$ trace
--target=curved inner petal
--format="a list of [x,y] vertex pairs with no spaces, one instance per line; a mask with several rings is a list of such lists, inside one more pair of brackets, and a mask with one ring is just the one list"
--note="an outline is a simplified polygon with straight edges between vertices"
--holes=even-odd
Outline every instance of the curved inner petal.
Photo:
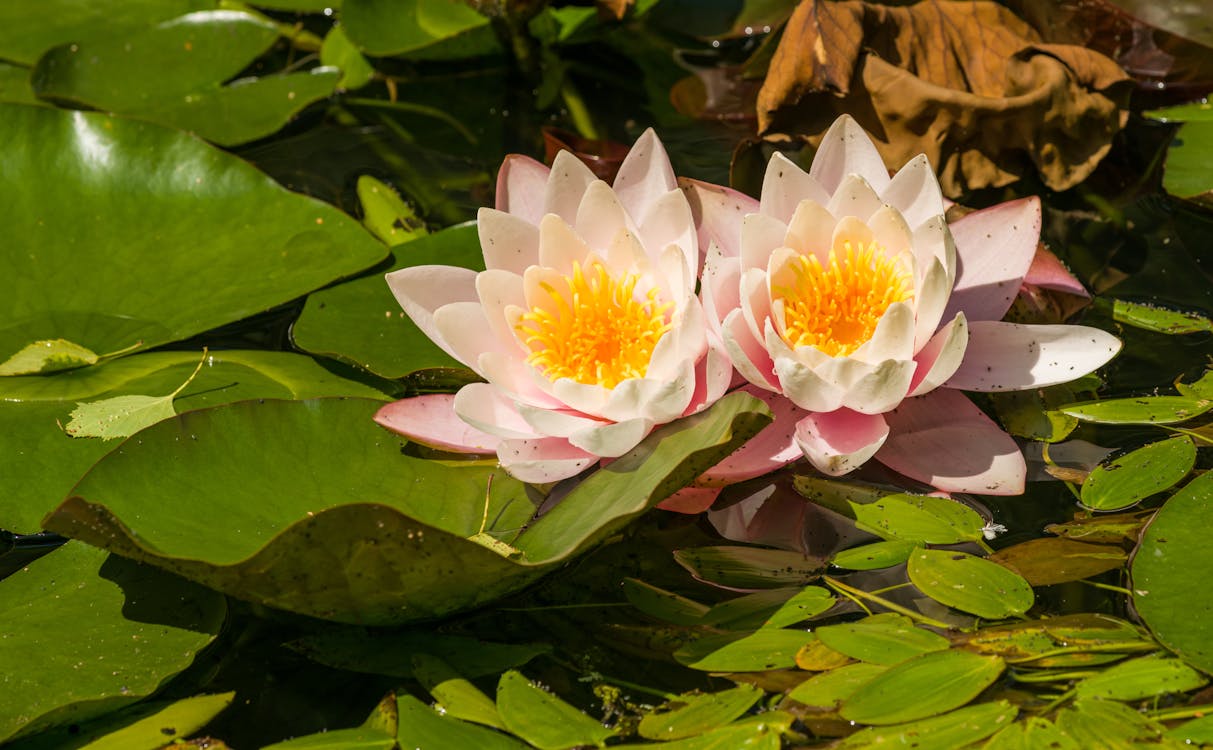
[[643,293],[637,289],[639,277],[628,272],[613,277],[603,263],[592,260],[586,267],[575,261],[571,275],[539,283],[543,293],[528,301],[533,307],[518,318],[514,331],[530,352],[526,360],[553,381],[566,377],[578,383],[613,388],[627,378],[645,378],[656,345],[673,326],[673,302],[662,302],[656,288]]

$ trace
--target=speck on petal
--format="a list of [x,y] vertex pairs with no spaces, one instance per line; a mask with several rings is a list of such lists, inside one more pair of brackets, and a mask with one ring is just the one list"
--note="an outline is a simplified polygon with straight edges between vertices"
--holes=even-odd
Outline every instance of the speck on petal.
[[486,454],[495,452],[501,439],[472,427],[457,416],[453,408],[454,394],[430,394],[401,400],[385,405],[378,410],[373,420],[380,425],[413,441],[439,449],[457,452]]
[[969,321],[969,341],[963,363],[945,385],[949,388],[974,391],[1022,390],[1067,382],[1093,371],[1108,362],[1122,348],[1119,339],[1100,329],[1073,325],[1024,325],[995,321]]
[[831,476],[838,476],[856,469],[872,457],[884,443],[889,434],[889,427],[881,414],[867,415],[843,408],[830,413],[811,413],[800,419],[796,426],[795,437],[798,446],[813,465],[820,471]]

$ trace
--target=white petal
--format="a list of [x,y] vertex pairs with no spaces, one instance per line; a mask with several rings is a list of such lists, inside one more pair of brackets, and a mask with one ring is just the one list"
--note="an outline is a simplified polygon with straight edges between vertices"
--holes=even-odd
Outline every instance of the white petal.
[[607,247],[606,252],[607,266],[616,271],[625,271],[631,273],[638,273],[642,269],[649,268],[650,262],[643,246],[636,235],[629,231],[618,233]]
[[842,391],[841,405],[863,414],[879,414],[896,407],[907,394],[916,366],[914,360],[889,360],[873,365],[845,357],[837,357],[815,370],[819,376]]
[[573,411],[565,409],[551,409],[539,408],[523,404],[516,404],[517,412],[535,434],[550,437],[562,437],[566,438],[575,433],[595,427],[601,426],[608,423],[601,420],[592,419]]
[[829,193],[816,180],[787,158],[782,153],[776,152],[769,161],[764,177],[760,198],[760,212],[781,222],[789,222],[800,202],[807,199],[823,205],[829,200]]
[[[518,341],[511,322],[506,314],[506,309],[511,306],[525,307],[526,303],[522,276],[508,271],[491,269],[478,274],[476,281],[477,292],[486,319],[495,337],[503,342]],[[518,347],[520,356],[525,356],[529,351],[519,343]]]
[[545,165],[528,157],[516,154],[506,156],[499,171],[496,186],[496,209],[514,215],[532,224],[537,224],[544,212],[543,195],[550,171]]
[[707,352],[695,367],[694,378],[694,391],[684,412],[684,416],[696,413],[712,405],[724,395],[732,384],[734,369],[722,345],[717,342],[709,344]]
[[847,216],[853,216],[864,222],[884,205],[874,188],[862,177],[854,173],[845,177],[836,192],[834,192],[826,206],[830,213],[840,219]]
[[932,258],[916,288],[915,309],[916,318],[915,323],[914,346],[916,351],[921,349],[936,331],[948,302],[950,289],[946,270],[941,262],[936,258]]
[[[952,236],[943,217],[939,216],[929,219],[913,230],[913,244],[917,271],[922,274],[930,267],[932,259],[938,259],[947,273],[948,289],[951,290],[957,275],[957,255]],[[922,279],[916,279],[920,284]]]
[[629,223],[627,215],[614,192],[606,182],[597,180],[589,185],[577,210],[574,226],[575,232],[593,250],[603,255],[620,232],[629,229]]
[[[451,356],[459,359],[454,350],[443,338],[434,323],[433,316],[436,309],[451,302],[478,301],[475,286],[476,272],[469,269],[440,265],[424,265],[402,269],[386,274],[385,278],[394,296],[404,311],[425,335]],[[465,365],[470,367],[476,363],[459,360]]]
[[849,356],[873,365],[890,359],[903,360],[911,359],[915,353],[914,342],[915,318],[910,305],[905,302],[896,302],[891,305],[881,317],[871,338]]
[[569,224],[556,215],[548,214],[541,221],[539,228],[539,265],[552,269],[564,275],[572,275],[574,261],[584,264],[591,250]]
[[673,328],[664,334],[654,348],[645,377],[660,379],[674,376],[685,364],[697,362],[707,350],[707,330],[704,322],[703,311],[697,298],[692,297],[684,301]]
[[831,244],[833,248],[842,249],[845,243],[850,243],[857,251],[861,246],[865,246],[873,241],[873,233],[866,222],[854,215],[843,215],[835,227]]
[[768,277],[766,268],[743,270],[740,283],[740,305],[745,319],[751,330],[752,335],[758,340],[763,340],[765,335],[765,327],[771,316],[770,293],[768,286]]
[[630,420],[591,427],[569,436],[570,444],[594,455],[613,458],[623,455],[633,448],[650,433],[654,425],[650,420],[638,418]]
[[[899,211],[889,206],[882,206],[868,219],[867,224],[871,231],[873,240],[884,249],[884,253],[887,257],[894,258],[901,256],[912,255],[913,243],[912,233],[906,220]],[[906,271],[911,270],[907,264]]]
[[621,165],[613,184],[614,189],[623,205],[639,225],[645,222],[651,208],[660,196],[678,187],[667,153],[651,127],[645,131],[632,147]]
[[723,342],[729,358],[742,376],[752,383],[768,390],[777,390],[778,387],[773,368],[774,364],[765,347],[753,335],[740,310],[733,310],[723,322]]
[[770,254],[784,246],[788,227],[782,222],[764,214],[750,214],[743,219],[741,227],[741,269],[743,273],[754,268],[765,270],[768,266]]
[[512,439],[520,438],[524,439],[537,437],[537,433],[520,415],[513,401],[500,392],[496,387],[483,383],[471,383],[458,390],[453,403],[454,412],[465,422],[486,433],[503,438]]
[[519,403],[542,408],[560,408],[565,405],[549,393],[551,383],[515,353],[488,352],[481,355],[478,361],[483,377]]
[[533,483],[549,483],[572,477],[597,461],[598,457],[570,445],[567,440],[560,438],[545,438],[530,440],[505,440],[499,445],[497,453],[499,461],[507,473],[521,481]]
[[544,214],[555,214],[570,224],[576,220],[577,210],[587,189],[597,178],[589,168],[570,152],[562,150],[558,153],[553,162],[544,194]]
[[694,276],[698,269],[698,243],[695,232],[693,219],[689,205],[682,190],[673,190],[656,198],[645,218],[639,225],[638,233],[642,243],[650,257],[655,258],[670,245],[676,245],[683,254],[687,275]]
[[786,234],[786,244],[806,256],[814,256],[825,266],[832,246],[835,228],[837,221],[822,205],[814,201],[804,200],[798,205],[791,219]]
[[740,308],[740,266],[738,258],[726,258],[719,247],[714,242],[709,248],[701,282],[701,300],[709,327],[719,333],[721,329],[720,324],[727,315]]
[[677,418],[684,413],[695,391],[695,362],[685,362],[680,372],[670,379],[631,378],[623,381],[610,391],[608,401],[602,411],[602,416],[612,421],[622,422],[636,418],[644,418],[656,423],[665,423]]
[[846,409],[840,409],[829,413],[810,413],[797,423],[795,436],[797,444],[805,456],[818,470],[830,476],[839,476],[856,469],[872,457],[884,443],[889,433],[889,428],[882,415],[867,415]]
[[478,234],[487,269],[502,269],[521,275],[525,268],[538,262],[539,230],[537,226],[520,217],[487,208],[481,208],[478,213]]
[[835,385],[826,381],[811,368],[793,358],[775,355],[774,360],[775,371],[782,392],[798,406],[809,411],[832,411],[842,406],[844,392]]
[[436,310],[433,317],[434,325],[457,359],[466,364],[474,371],[483,376],[479,366],[479,358],[482,353],[494,351],[518,354],[517,342],[512,335],[507,339],[499,338],[487,320],[480,302],[460,302],[446,305]]
[[962,313],[958,313],[954,318],[937,333],[915,357],[918,365],[911,383],[909,396],[919,396],[932,390],[946,382],[957,370],[964,359],[969,338],[967,322]]
[[579,383],[569,378],[560,378],[551,383],[551,393],[563,403],[573,409],[594,417],[604,417],[603,411],[606,407],[610,394],[609,390],[599,385],[592,385]]
[[859,175],[881,191],[889,184],[888,170],[868,135],[860,125],[849,116],[844,115],[836,119],[823,137],[809,172],[827,192],[835,193],[849,174]]
[[975,391],[1022,390],[1067,382],[1093,371],[1110,360],[1121,349],[1121,342],[1109,333],[1096,328],[1068,325],[1023,325],[994,321],[969,321],[969,341],[963,364],[945,385],[950,388]]
[[881,197],[902,214],[910,227],[916,227],[932,217],[944,214],[945,208],[939,184],[934,172],[926,156],[921,154],[908,161],[894,176],[886,188],[881,191]]

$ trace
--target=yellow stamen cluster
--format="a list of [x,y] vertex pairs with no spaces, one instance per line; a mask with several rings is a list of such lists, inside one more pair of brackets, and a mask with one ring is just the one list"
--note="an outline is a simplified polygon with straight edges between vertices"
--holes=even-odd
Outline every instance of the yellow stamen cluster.
[[881,317],[892,304],[913,297],[912,284],[908,274],[875,243],[854,247],[851,242],[843,242],[841,256],[832,247],[825,267],[813,256],[802,256],[793,261],[794,280],[790,288],[775,290],[784,302],[787,341],[792,347],[813,346],[829,356],[848,356],[871,338]]
[[540,285],[550,298],[522,315],[514,328],[531,352],[526,360],[551,379],[569,378],[579,383],[613,388],[625,379],[644,377],[656,344],[672,326],[669,320],[673,303],[659,303],[655,288],[640,298],[634,293],[638,278],[630,273],[613,278],[602,263],[594,261],[583,270],[581,263],[574,263],[572,276],[563,277],[563,283]]

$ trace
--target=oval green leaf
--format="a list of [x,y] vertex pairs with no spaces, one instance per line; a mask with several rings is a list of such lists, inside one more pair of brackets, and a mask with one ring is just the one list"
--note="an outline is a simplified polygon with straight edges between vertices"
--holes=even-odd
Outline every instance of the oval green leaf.
[[1082,504],[1096,510],[1119,510],[1133,505],[1150,496],[1170,488],[1183,479],[1194,467],[1196,456],[1196,449],[1191,437],[1180,435],[1147,445],[1103,462],[1092,471],[1082,485],[1080,496]]
[[969,706],[937,717],[886,727],[869,727],[849,736],[838,745],[839,750],[879,750],[884,748],[912,746],[916,750],[954,750],[967,747],[991,735],[1012,722],[1019,710],[1006,700]]
[[805,681],[789,692],[788,697],[807,706],[830,709],[848,698],[862,686],[887,670],[887,665],[858,662],[839,667],[819,674]]
[[678,550],[674,552],[675,560],[699,580],[730,589],[747,590],[804,585],[819,578],[825,566],[819,558],[809,557],[799,552],[743,546],[723,545]]
[[1079,580],[1120,568],[1127,558],[1126,552],[1118,545],[1090,544],[1060,537],[1045,537],[1031,540],[1002,549],[988,558],[1021,575],[1031,586],[1044,586]]
[[798,650],[816,638],[811,632],[767,628],[747,633],[736,633],[704,636],[681,647],[673,655],[678,662],[697,670],[739,672],[788,668],[795,665],[795,657]]
[[1019,575],[996,563],[962,552],[939,550],[920,550],[911,555],[907,568],[908,577],[924,594],[945,605],[988,619],[1000,619],[1024,614],[1034,604],[1034,594],[1030,585]]
[[863,724],[883,725],[900,723],[932,717],[961,707],[973,699],[1002,675],[1005,664],[998,656],[986,656],[958,650],[948,650],[919,655],[891,668],[859,687],[840,707],[839,714],[845,719]]
[[453,718],[502,729],[506,729],[492,700],[469,681],[442,660],[427,653],[418,653],[413,658],[413,676],[434,698],[440,711]]
[[952,499],[925,495],[896,494],[887,496],[868,504],[852,504],[856,525],[861,529],[885,538],[929,544],[952,544],[981,539],[985,520],[974,510]]
[[523,742],[494,730],[443,716],[411,695],[400,695],[397,700],[398,718],[398,741],[401,747],[419,750],[447,750],[451,748],[475,748],[479,750],[525,750],[528,746]]
[[933,632],[914,626],[910,618],[890,613],[877,615],[853,622],[822,626],[816,629],[817,636],[826,646],[847,656],[861,661],[885,665],[897,664],[920,654],[949,649],[948,639]]
[[1213,320],[1199,313],[1173,310],[1143,303],[1137,303],[1119,299],[1113,299],[1113,318],[1118,322],[1147,330],[1171,335],[1213,331]]
[[629,602],[640,611],[654,618],[679,625],[695,625],[699,623],[704,614],[709,611],[709,607],[674,593],[633,578],[625,578],[623,582],[624,593]]
[[836,554],[831,560],[831,564],[837,567],[852,570],[875,570],[894,566],[906,562],[917,545],[915,541],[890,540],[863,545],[844,550]]
[[1203,686],[1208,680],[1180,659],[1155,655],[1148,655],[1120,663],[1078,682],[1074,687],[1076,698],[1084,698],[1130,701],[1161,696],[1170,693],[1180,693]]
[[740,717],[765,695],[764,691],[751,685],[743,684],[729,690],[715,693],[701,694],[693,693],[681,695],[669,701],[663,706],[644,715],[638,726],[639,736],[654,740],[672,740],[695,736],[725,725]]
[[1137,611],[1158,640],[1194,666],[1206,672],[1213,672],[1213,619],[1199,614],[1213,611],[1213,591],[1207,584],[1208,571],[1213,569],[1213,548],[1208,541],[1208,529],[1213,528],[1213,472],[1205,472],[1191,481],[1167,501],[1147,527],[1131,563],[1133,602]]
[[1210,410],[1213,406],[1213,401],[1207,398],[1188,396],[1161,395],[1124,399],[1114,399],[1069,405],[1061,408],[1061,412],[1084,422],[1107,424],[1172,424],[1186,421]]
[[586,745],[600,745],[615,732],[552,694],[534,685],[518,671],[508,671],[500,678],[497,691],[498,710],[507,727],[515,734],[541,750],[561,750]]
[[785,627],[826,611],[834,604],[835,598],[828,590],[814,585],[802,588],[792,587],[760,591],[722,602],[714,606],[701,619],[701,624],[736,630],[748,630],[766,627]]

